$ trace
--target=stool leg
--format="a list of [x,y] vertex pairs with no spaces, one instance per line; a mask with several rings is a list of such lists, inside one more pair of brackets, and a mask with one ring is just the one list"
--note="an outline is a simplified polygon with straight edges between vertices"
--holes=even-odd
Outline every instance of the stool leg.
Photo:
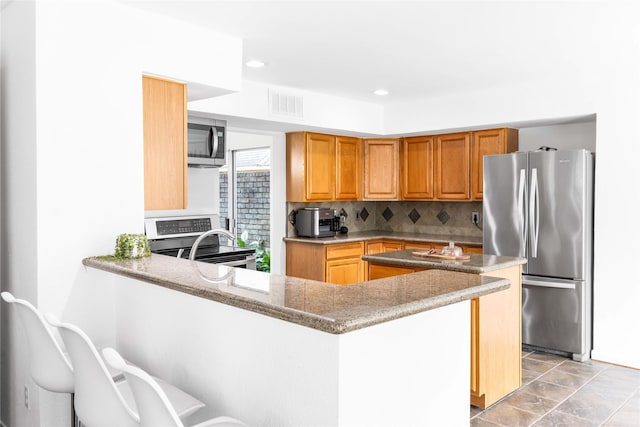
[[71,410],[71,417],[72,427],[79,427],[79,420],[78,420],[75,412],[74,397],[74,393],[71,393],[71,400],[70,404]]

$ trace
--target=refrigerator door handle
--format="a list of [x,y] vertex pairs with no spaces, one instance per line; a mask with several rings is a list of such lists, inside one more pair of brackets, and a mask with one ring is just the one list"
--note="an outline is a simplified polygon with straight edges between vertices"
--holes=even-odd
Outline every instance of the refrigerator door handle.
[[528,279],[523,278],[522,283],[523,286],[531,286],[551,288],[568,289],[575,289],[576,285],[574,282],[568,283],[563,283],[559,281],[552,281],[554,282]]
[[531,235],[531,257],[537,258],[539,223],[539,204],[538,185],[537,168],[531,168],[531,188],[529,204],[529,227]]
[[521,216],[521,240],[522,244],[521,249],[520,256],[525,256],[527,244],[528,224],[526,220],[525,199],[525,193],[526,173],[525,169],[520,169],[519,185],[518,192],[518,210]]

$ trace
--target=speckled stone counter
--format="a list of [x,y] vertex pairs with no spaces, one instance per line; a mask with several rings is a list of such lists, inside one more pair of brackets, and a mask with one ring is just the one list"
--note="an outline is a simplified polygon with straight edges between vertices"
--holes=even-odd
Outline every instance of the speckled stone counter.
[[364,232],[353,232],[345,234],[338,234],[334,237],[322,238],[290,237],[285,237],[283,241],[288,241],[310,243],[325,245],[330,244],[345,243],[357,241],[366,241],[384,239],[423,242],[432,242],[446,244],[451,241],[460,244],[474,246],[482,246],[482,237],[465,236],[434,234],[425,234],[405,233],[386,231],[368,231]]
[[362,260],[374,263],[392,265],[402,267],[413,267],[429,269],[436,269],[454,271],[476,274],[480,274],[498,270],[526,263],[526,259],[522,258],[490,255],[470,254],[470,260],[466,261],[443,260],[428,258],[412,255],[415,250],[404,250],[363,256]]
[[152,254],[151,257],[137,260],[118,260],[96,257],[83,259],[84,265],[226,304],[333,334],[340,334],[496,292],[509,288],[510,280],[443,270],[432,270],[344,286],[285,276],[197,262],[160,255]]

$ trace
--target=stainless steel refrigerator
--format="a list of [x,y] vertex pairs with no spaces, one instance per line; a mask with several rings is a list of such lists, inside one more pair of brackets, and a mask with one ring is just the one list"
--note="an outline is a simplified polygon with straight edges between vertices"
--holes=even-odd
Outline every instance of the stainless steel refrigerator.
[[531,348],[570,354],[574,360],[583,361],[589,359],[592,346],[593,194],[594,155],[586,150],[538,150],[540,151],[484,156],[483,239],[484,254],[525,257],[528,261],[523,267],[522,323],[522,343]]

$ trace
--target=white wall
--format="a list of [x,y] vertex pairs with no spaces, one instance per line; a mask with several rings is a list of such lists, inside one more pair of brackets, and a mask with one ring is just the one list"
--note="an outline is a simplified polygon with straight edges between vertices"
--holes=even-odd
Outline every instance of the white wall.
[[519,149],[522,151],[530,151],[535,150],[542,146],[554,147],[560,149],[576,149],[583,148],[592,152],[596,152],[596,121],[589,121],[591,122],[529,127],[519,129]]
[[[115,339],[113,297],[111,283],[89,273],[80,265],[83,257],[112,253],[116,236],[122,232],[143,232],[143,176],[141,75],[147,72],[189,81],[193,79],[212,90],[236,90],[240,88],[242,43],[239,39],[195,28],[169,18],[157,17],[119,3],[106,2],[12,2],[2,8],[3,130],[3,198],[3,288],[35,303],[42,310],[79,324],[99,344],[113,343]],[[3,422],[8,425],[68,425],[68,405],[57,404],[62,397],[46,392],[39,393],[28,378],[23,340],[18,325],[9,318],[9,324],[4,322],[3,349],[9,350],[2,364],[4,382],[2,396]],[[24,409],[23,384],[30,384],[33,397],[31,410]],[[213,44],[217,46],[216,56],[200,55]]]
[[[2,289],[33,301],[37,301],[37,258],[35,254],[37,249],[36,190],[36,143],[35,110],[36,100],[35,79],[35,5],[26,3],[20,8],[6,7],[1,11],[2,49],[1,65],[2,69],[1,83],[2,97],[2,165],[0,169],[2,174],[2,267]],[[23,410],[22,425],[39,425],[40,421],[38,411],[25,412],[22,399],[8,399],[12,394],[22,396],[16,388],[26,385],[30,387],[33,404],[37,406],[40,401],[36,386],[22,367],[24,366],[25,343],[20,338],[22,333],[16,328],[5,327],[11,320],[12,311],[3,309],[2,328],[2,421],[7,424],[10,414]],[[5,101],[9,99],[21,99],[12,105]],[[6,369],[11,366],[20,369]],[[10,43],[13,49],[7,49]]]
[[219,207],[220,203],[219,196],[219,168],[202,168],[188,167],[188,210],[198,210],[219,213]]
[[[267,86],[263,84],[245,80],[239,93],[191,102],[188,108],[199,111],[271,122],[279,122],[291,129],[311,130],[324,128],[336,130],[346,135],[352,133],[378,135],[384,133],[384,110],[382,106],[308,91],[283,87]],[[303,118],[274,114],[269,111],[269,89],[276,89],[284,93],[303,96]]]

